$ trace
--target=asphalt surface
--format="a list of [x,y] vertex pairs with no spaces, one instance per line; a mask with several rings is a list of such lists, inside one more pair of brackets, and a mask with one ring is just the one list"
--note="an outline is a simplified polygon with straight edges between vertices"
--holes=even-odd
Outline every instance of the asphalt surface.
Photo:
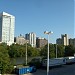
[[[61,67],[54,68],[50,69],[49,74],[50,75],[75,75],[75,64],[71,64],[73,65],[64,65]],[[26,75],[47,75],[46,70],[42,70],[40,69],[35,72],[33,73],[23,74]]]
[[[50,69],[49,71],[49,75],[75,75],[75,64],[71,64],[73,65],[63,65],[62,67],[58,67]],[[43,69],[38,69],[37,71],[33,73],[23,74],[24,75],[47,75],[46,68],[45,70]],[[10,74],[3,74],[6,75],[12,75]],[[14,75],[16,74],[11,74]]]

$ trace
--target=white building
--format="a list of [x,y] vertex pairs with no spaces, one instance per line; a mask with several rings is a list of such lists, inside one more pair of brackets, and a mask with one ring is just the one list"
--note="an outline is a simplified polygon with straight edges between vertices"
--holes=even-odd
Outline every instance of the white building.
[[69,39],[67,34],[63,35],[61,35],[62,39],[62,44],[66,46],[69,45]]
[[32,32],[33,33],[26,34],[25,37],[26,40],[29,40],[29,45],[30,43],[32,47],[36,47],[36,34]]
[[57,44],[61,44],[66,46],[70,44],[69,43],[68,35],[66,34],[62,35],[61,34],[61,38],[58,38],[56,41]]
[[15,21],[15,17],[14,16],[9,14],[5,12],[2,12],[0,15],[0,42],[8,43],[6,44],[8,45],[12,45],[10,44],[14,43],[14,31]]

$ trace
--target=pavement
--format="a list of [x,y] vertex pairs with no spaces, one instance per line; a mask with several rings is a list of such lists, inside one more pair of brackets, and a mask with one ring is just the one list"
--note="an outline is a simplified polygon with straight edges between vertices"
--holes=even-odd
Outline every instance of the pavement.
[[[64,65],[64,66],[51,69],[50,68],[49,75],[75,75],[75,64],[71,64],[73,65]],[[46,70],[42,70],[41,69],[37,70],[37,71],[33,73],[25,74],[26,75],[47,75],[47,74]]]
[[[63,65],[62,67],[58,67],[50,69],[49,74],[50,75],[75,75],[75,64],[71,64],[73,65]],[[24,75],[47,75],[46,68],[45,70],[39,69],[37,71],[33,73],[23,74]],[[10,74],[3,74],[6,75],[10,75]],[[16,74],[12,74],[11,75],[15,75]]]

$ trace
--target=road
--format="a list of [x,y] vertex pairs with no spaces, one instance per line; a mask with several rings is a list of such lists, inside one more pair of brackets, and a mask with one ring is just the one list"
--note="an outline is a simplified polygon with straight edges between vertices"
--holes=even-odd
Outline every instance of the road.
[[[50,75],[75,75],[75,64],[71,64],[73,65],[65,65],[61,67],[50,69],[49,74]],[[47,75],[46,72],[46,70],[40,70],[42,69],[38,70],[34,73],[24,74],[27,75]]]

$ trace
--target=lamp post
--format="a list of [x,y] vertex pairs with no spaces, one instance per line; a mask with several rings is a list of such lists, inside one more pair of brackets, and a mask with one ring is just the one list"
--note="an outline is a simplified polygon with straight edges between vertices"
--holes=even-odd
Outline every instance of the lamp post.
[[56,59],[57,57],[57,42],[56,44]]
[[27,64],[27,41],[26,43],[26,66]]
[[51,32],[45,31],[44,34],[48,34],[48,47],[47,58],[47,75],[49,75],[49,35],[53,33],[54,32],[49,31]]

